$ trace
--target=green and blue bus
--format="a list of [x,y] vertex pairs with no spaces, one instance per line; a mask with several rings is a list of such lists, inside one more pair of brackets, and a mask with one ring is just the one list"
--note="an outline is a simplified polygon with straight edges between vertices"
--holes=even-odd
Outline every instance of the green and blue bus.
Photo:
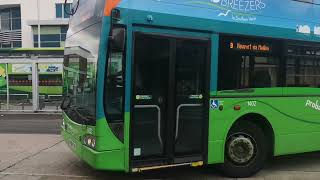
[[95,169],[128,172],[138,172],[154,169],[188,165],[193,166],[202,166],[216,164],[227,177],[248,177],[259,171],[267,161],[275,156],[320,151],[320,64],[320,0],[141,0],[137,1],[125,0],[88,0],[74,2],[66,43],[64,66],[64,89],[62,134],[65,141],[75,154]]

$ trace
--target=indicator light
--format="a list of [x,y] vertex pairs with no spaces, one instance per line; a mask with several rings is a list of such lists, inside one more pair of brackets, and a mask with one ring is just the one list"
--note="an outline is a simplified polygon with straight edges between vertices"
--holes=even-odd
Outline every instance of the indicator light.
[[234,108],[234,110],[239,111],[241,108],[241,106],[239,105],[235,105]]
[[97,148],[96,147],[96,137],[95,137],[91,135],[85,135],[83,138],[83,143],[87,146],[93,149]]

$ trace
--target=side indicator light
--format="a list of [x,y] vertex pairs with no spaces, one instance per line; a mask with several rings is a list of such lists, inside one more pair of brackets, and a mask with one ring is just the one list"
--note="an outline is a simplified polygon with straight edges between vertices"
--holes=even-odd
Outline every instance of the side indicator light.
[[241,110],[241,106],[239,105],[235,105],[234,108],[235,111],[237,111]]

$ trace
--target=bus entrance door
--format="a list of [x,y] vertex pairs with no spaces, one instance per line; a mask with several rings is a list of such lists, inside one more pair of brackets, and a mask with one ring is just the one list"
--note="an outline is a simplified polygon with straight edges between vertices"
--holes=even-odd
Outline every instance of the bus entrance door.
[[208,108],[207,107],[206,102],[208,91],[206,80],[206,68],[209,52],[209,48],[208,41],[202,41],[183,39],[176,39],[176,46],[175,69],[175,92],[173,92],[176,100],[172,103],[175,105],[174,120],[175,120],[174,129],[174,147],[175,163],[179,163],[185,161],[187,156],[191,155],[189,160],[191,161],[203,160],[202,155],[205,147],[204,146],[206,139],[205,121],[209,118],[206,116]]
[[208,103],[208,83],[207,78],[209,63],[209,40],[190,39],[151,35],[139,33],[135,33],[134,52],[133,111],[131,125],[131,140],[130,154],[132,167],[140,167],[166,165],[200,161],[205,160],[207,139]]

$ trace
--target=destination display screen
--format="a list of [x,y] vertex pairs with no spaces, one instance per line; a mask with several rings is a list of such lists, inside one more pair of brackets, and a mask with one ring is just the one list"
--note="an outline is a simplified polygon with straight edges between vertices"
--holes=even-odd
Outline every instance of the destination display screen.
[[229,49],[240,51],[253,52],[259,52],[270,53],[272,52],[272,48],[271,43],[263,42],[244,41],[236,40],[232,40],[227,42],[227,45]]

